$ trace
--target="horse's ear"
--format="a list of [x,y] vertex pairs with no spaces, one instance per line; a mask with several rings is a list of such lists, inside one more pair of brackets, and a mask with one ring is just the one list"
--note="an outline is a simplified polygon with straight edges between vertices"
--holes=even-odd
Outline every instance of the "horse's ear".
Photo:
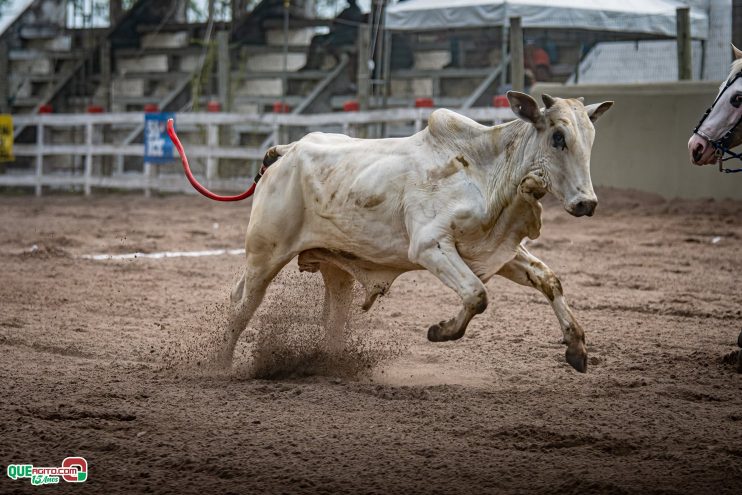
[[742,50],[741,50],[734,46],[734,44],[731,44],[732,47],[735,60],[737,60],[742,59]]

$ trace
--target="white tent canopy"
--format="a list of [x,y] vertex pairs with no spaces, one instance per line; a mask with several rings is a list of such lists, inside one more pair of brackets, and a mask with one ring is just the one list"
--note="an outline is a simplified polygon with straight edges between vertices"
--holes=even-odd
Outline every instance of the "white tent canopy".
[[[538,28],[580,29],[658,35],[674,37],[676,32],[676,8],[685,6],[682,2],[671,0],[409,0],[389,6],[386,13],[386,29],[401,31],[417,31],[501,26],[508,23],[510,17],[521,17],[523,28]],[[708,32],[708,18],[702,11],[691,9],[691,36],[698,39],[706,39]]]

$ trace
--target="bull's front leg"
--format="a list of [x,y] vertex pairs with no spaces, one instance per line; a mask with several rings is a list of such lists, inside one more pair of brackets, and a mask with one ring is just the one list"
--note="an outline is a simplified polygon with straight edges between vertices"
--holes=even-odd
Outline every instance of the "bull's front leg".
[[487,306],[487,296],[485,286],[461,258],[453,242],[449,238],[437,239],[433,238],[418,242],[412,241],[410,251],[410,259],[429,271],[460,296],[463,303],[463,308],[456,317],[431,326],[428,331],[428,339],[433,342],[439,342],[459,339],[464,335],[467,325],[475,315],[483,312]]
[[567,362],[579,372],[585,372],[587,368],[587,355],[584,332],[576,320],[564,297],[560,281],[551,269],[540,260],[530,253],[521,244],[517,251],[516,257],[500,269],[497,274],[522,285],[535,288],[545,295],[549,301],[558,319],[564,335],[564,342],[567,346],[566,357]]

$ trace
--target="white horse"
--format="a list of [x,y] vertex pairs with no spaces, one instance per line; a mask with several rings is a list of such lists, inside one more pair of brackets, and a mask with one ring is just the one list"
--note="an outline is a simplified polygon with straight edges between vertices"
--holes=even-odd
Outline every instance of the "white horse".
[[[742,126],[739,125],[742,120],[742,51],[732,45],[735,59],[732,64],[729,76],[720,87],[718,94],[712,105],[706,112],[691,136],[688,143],[688,148],[692,164],[701,165],[720,163],[724,154],[742,143]],[[742,373],[742,351],[738,351],[737,371]],[[739,333],[737,344],[742,349],[742,332]]]

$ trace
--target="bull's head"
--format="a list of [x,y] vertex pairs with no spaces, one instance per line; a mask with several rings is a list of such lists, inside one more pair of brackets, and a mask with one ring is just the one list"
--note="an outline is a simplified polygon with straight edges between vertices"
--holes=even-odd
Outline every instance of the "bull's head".
[[543,95],[544,109],[540,109],[536,101],[530,95],[510,90],[507,95],[512,109],[516,116],[534,126],[536,130],[535,141],[530,141],[529,145],[535,145],[535,150],[526,156],[532,157],[532,168],[544,176],[547,187],[562,203],[566,211],[575,216],[592,215],[597,205],[597,200],[590,177],[590,157],[595,135],[593,123],[613,105],[612,101],[584,106],[582,98],[574,99],[564,99]]

